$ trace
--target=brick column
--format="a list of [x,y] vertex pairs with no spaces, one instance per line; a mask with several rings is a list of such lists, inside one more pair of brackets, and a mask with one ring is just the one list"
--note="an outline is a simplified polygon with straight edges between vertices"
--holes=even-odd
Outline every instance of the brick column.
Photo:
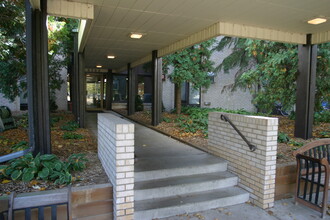
[[[251,193],[251,202],[262,208],[269,208],[274,206],[275,187],[276,159],[277,149],[277,142],[278,120],[277,118],[232,114],[217,112],[213,112],[209,114],[209,125],[208,129],[209,135],[208,146],[207,150],[213,154],[228,160],[228,169],[239,176],[239,185]],[[257,151],[251,152],[246,144],[231,126],[229,123],[221,120],[221,114],[226,115],[233,123],[253,145],[257,146]]]
[[111,114],[100,113],[98,116],[98,155],[108,177],[113,186],[113,191],[114,219],[123,219],[128,220],[133,219],[134,211],[134,124],[130,123],[127,121]]

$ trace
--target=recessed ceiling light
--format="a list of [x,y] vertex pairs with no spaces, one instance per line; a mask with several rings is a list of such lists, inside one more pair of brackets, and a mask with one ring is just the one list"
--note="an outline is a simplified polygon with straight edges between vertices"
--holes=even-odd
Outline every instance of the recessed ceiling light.
[[135,39],[141,39],[143,35],[142,33],[131,33],[130,36],[130,38]]
[[114,59],[116,57],[112,55],[108,55],[107,58],[110,59]]
[[96,65],[96,68],[102,68],[102,65]]
[[323,23],[327,21],[327,19],[323,18],[314,18],[316,19],[312,19],[307,22],[310,24],[314,24],[315,25]]

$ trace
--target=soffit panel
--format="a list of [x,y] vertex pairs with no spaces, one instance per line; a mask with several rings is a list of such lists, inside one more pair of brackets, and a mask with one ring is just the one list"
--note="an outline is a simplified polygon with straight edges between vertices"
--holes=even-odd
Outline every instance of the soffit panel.
[[[267,39],[285,39],[282,41],[289,42],[293,39],[290,35],[294,36],[302,34],[322,32],[327,33],[330,29],[330,22],[323,24],[314,26],[306,23],[307,20],[316,16],[323,16],[330,17],[330,0],[275,0],[166,0],[127,0],[123,1],[117,0],[70,0],[74,2],[82,2],[96,5],[95,10],[95,17],[86,48],[86,65],[95,66],[90,60],[96,59],[95,54],[87,54],[87,50],[97,54],[106,53],[110,51],[115,51],[119,54],[122,49],[125,55],[127,51],[132,51],[126,61],[132,61],[131,57],[143,58],[144,54],[149,55],[152,50],[164,48],[180,40],[186,39],[191,35],[198,32],[219,22],[229,23],[235,25],[236,23],[241,30],[237,32],[234,26],[230,31],[223,31],[226,33],[232,33],[232,36],[243,36],[239,33],[247,33],[247,36],[255,36],[249,31],[258,30],[257,36],[266,36]],[[138,41],[132,41],[128,37],[129,32],[140,32],[148,34]],[[329,39],[328,34],[319,34],[317,42]],[[280,32],[282,37],[284,32],[288,32],[284,38],[275,35]],[[123,62],[118,57],[114,61]],[[114,64],[114,68],[118,68],[119,65]],[[189,42],[194,42],[194,40],[189,39]],[[204,36],[212,36],[212,34],[208,34]],[[103,51],[100,47],[106,48]],[[250,27],[245,30],[245,26]],[[265,33],[260,35],[260,31]],[[297,41],[301,42],[301,38]],[[97,48],[91,48],[97,46]]]

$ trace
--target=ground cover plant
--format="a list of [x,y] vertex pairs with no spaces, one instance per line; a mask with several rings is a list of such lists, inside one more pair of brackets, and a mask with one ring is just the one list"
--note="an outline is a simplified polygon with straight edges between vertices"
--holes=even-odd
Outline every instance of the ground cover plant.
[[[51,133],[52,155],[38,155],[34,157],[30,154],[24,155],[26,156],[4,163],[0,164],[0,196],[14,191],[18,193],[51,189],[60,188],[68,184],[73,184],[74,186],[95,184],[108,182],[107,178],[99,161],[97,155],[97,143],[95,138],[88,129],[79,128],[78,124],[74,122],[74,117],[70,112],[64,112],[51,113]],[[0,133],[0,155],[3,155],[28,148],[28,118],[26,114],[15,118],[19,127],[15,129],[7,130]]]

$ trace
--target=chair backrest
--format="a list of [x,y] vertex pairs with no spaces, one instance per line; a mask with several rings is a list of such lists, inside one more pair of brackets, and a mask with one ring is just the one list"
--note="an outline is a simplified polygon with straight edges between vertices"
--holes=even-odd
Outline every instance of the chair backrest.
[[49,216],[52,220],[57,218],[57,207],[63,205],[67,205],[67,219],[70,220],[72,219],[71,208],[71,186],[69,186],[67,192],[63,191],[64,192],[59,192],[47,194],[36,195],[30,196],[16,197],[16,193],[11,193],[10,198],[8,202],[8,220],[14,220],[15,211],[24,210],[25,219],[31,219],[31,214],[33,210],[38,210],[38,219],[42,220],[46,218],[45,213],[45,208],[50,207],[51,211]]

